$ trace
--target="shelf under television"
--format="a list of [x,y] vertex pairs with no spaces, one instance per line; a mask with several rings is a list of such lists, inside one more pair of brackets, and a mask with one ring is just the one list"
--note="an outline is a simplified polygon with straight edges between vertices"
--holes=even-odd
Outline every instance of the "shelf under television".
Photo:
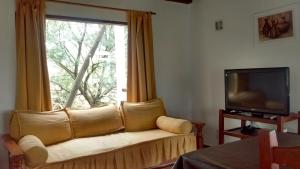
[[224,114],[223,112],[223,117],[226,118],[242,120],[258,122],[270,124],[277,124],[279,119],[283,121],[281,122],[288,122],[294,120],[298,118],[298,113],[291,113],[287,116],[275,116],[277,117],[272,119],[268,118],[260,117],[250,116],[239,114],[234,114],[225,112]]
[[[242,133],[241,129],[242,131],[242,128],[240,127],[236,127],[238,128],[233,128],[228,130],[224,130],[224,135],[235,137],[237,137],[241,139],[245,139],[250,137],[257,136],[259,132],[262,129],[260,128],[255,128],[255,131],[251,133],[248,134]],[[292,134],[298,134],[296,133],[286,132]],[[266,130],[265,128],[264,130]]]
[[248,134],[246,134],[242,133],[242,127],[238,127],[236,128],[225,130],[224,131],[224,135],[235,137],[237,137],[243,139],[250,137],[257,136],[259,132],[259,130],[262,130],[259,128],[255,128],[254,132],[252,132]]
[[[268,118],[252,116],[241,114],[233,114],[221,109],[219,112],[219,144],[223,144],[224,142],[224,137],[225,135],[235,137],[239,137],[237,138],[244,139],[250,137],[252,137],[258,135],[260,129],[258,127],[253,133],[247,134],[245,134],[241,132],[241,128],[246,125],[247,120],[248,121],[257,122],[276,125],[277,127],[277,131],[279,132],[283,132],[284,128],[284,124],[291,121],[298,120],[298,134],[300,134],[300,112],[298,113],[292,113],[292,112],[287,116],[276,116],[272,118]],[[241,124],[241,126],[236,128],[226,129],[225,131],[224,126],[225,119],[233,119],[240,120]]]

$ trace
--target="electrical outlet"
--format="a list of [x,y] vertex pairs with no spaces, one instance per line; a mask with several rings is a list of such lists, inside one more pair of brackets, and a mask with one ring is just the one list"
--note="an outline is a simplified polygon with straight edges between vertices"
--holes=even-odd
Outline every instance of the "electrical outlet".
[[215,23],[215,30],[218,31],[223,30],[223,21],[221,20],[217,21]]

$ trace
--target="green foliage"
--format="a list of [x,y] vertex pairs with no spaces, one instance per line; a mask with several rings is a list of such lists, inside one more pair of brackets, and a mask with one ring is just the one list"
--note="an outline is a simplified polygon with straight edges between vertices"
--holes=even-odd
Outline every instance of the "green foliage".
[[101,27],[105,25],[105,34],[90,60],[90,63],[83,78],[75,99],[72,105],[75,108],[84,108],[104,106],[105,105],[116,102],[116,63],[114,54],[115,44],[113,25],[106,25],[54,20],[47,20],[46,41],[49,74],[50,76],[51,95],[54,109],[56,109],[64,107],[72,88],[73,84],[84,61],[87,57],[93,45]]

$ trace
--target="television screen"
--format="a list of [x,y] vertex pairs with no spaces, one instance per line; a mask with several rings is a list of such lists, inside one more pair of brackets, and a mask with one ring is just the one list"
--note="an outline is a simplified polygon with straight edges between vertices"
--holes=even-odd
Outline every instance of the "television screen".
[[281,115],[289,115],[289,68],[285,67],[283,68],[268,68],[246,69],[235,69],[225,70],[225,106],[226,110],[231,110],[247,112],[264,113],[276,114]]

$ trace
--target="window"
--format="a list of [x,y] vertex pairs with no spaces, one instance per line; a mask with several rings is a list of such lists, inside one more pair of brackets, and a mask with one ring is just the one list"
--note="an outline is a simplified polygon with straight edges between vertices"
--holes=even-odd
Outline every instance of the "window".
[[59,109],[63,107],[71,107],[77,109],[81,109],[104,106],[113,103],[115,104],[126,99],[127,69],[127,25],[121,25],[100,23],[84,21],[80,21],[52,18],[46,19],[46,40],[47,58],[53,109]]

